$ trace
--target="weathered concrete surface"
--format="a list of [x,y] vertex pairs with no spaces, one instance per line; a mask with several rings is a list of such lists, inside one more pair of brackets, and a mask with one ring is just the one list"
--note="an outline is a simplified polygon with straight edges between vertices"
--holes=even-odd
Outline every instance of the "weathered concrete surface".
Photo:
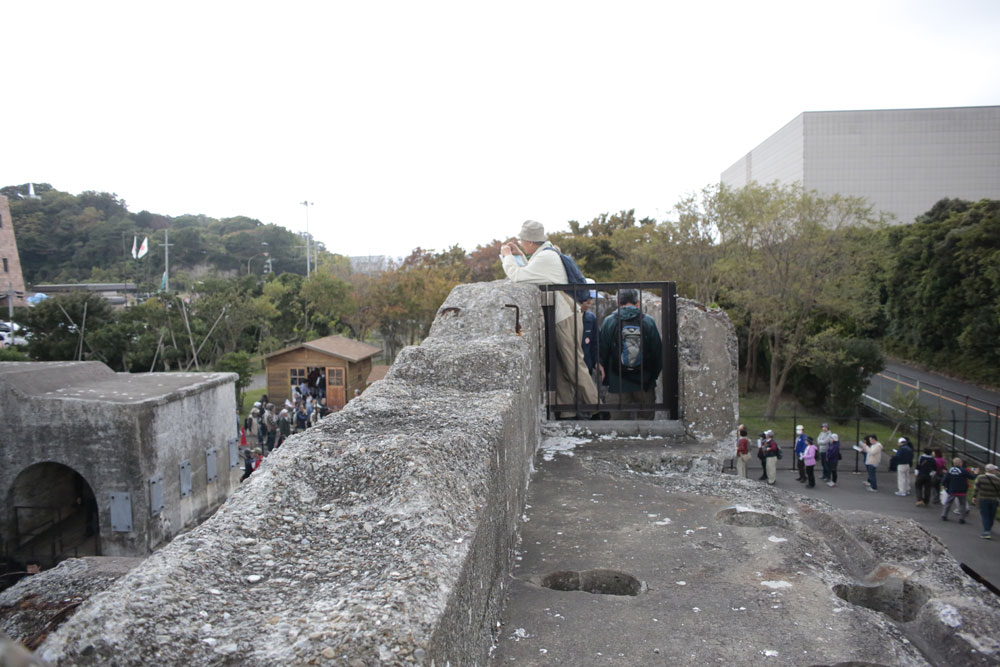
[[23,579],[18,585],[0,593],[0,630],[16,640],[32,648],[41,643],[45,636],[67,618],[71,617],[82,603],[108,588],[122,576],[141,563],[143,558],[97,557],[65,560],[56,567]]
[[728,437],[733,430],[738,410],[738,343],[735,330],[726,313],[720,309],[711,309],[689,299],[677,298],[679,376],[682,419],[690,435],[697,439],[709,441]]
[[[402,351],[387,377],[314,429],[286,441],[208,522],[175,540],[82,608],[41,647],[40,654],[57,664],[385,664],[483,665],[495,638],[510,571],[534,453],[540,431],[542,371],[540,298],[536,287],[501,281],[459,286],[447,297],[425,343]],[[518,305],[523,335],[515,334],[515,312],[508,304]],[[675,423],[667,431],[683,433]]]
[[[493,664],[574,665],[726,664],[731,665],[991,665],[1000,663],[1000,607],[995,596],[963,574],[942,544],[911,522],[860,512],[832,512],[826,503],[717,472],[728,452],[728,440],[713,452],[674,440],[550,437],[543,447],[531,485],[518,560]],[[620,570],[644,582],[646,590],[633,597],[550,590],[539,585],[545,575],[559,571],[588,571],[598,569]]]
[[[14,505],[52,505],[71,513],[78,488],[47,488],[36,483],[16,484],[20,474],[29,482],[42,465],[60,464],[79,474],[91,489],[98,505],[101,554],[116,556],[145,555],[222,503],[237,485],[241,471],[231,463],[229,444],[236,432],[234,373],[116,373],[100,362],[0,362],[0,490],[5,500],[0,511],[0,528],[8,541],[14,534]],[[132,531],[114,532],[110,518],[110,493],[131,494]],[[164,510],[154,517],[150,505],[150,480],[162,475]],[[182,497],[180,490],[180,462],[190,461],[192,493]],[[208,449],[215,449],[218,478],[210,482],[206,473]]]
[[57,664],[406,664],[484,664],[499,615],[538,432],[540,384],[538,326],[528,326],[523,336],[514,335],[514,313],[502,304],[518,303],[523,323],[541,321],[536,288],[495,283],[460,286],[451,293],[438,320],[424,345],[404,351],[386,379],[311,430],[286,441],[208,522],[172,542],[81,610],[43,644],[39,654]]

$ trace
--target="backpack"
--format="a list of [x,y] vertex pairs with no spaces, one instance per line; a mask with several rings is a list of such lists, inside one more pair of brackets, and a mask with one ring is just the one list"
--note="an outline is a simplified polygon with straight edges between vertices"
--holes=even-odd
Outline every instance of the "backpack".
[[[553,246],[547,246],[542,249],[548,249],[558,253],[563,264],[567,277],[567,283],[574,284],[588,285],[582,273],[579,268],[571,257],[562,253]],[[582,290],[574,290],[568,289],[563,291],[575,298],[578,303],[582,303],[586,301],[590,298],[590,288]]]
[[[635,318],[619,322],[621,347],[620,352],[620,365],[623,370],[635,370],[640,368],[642,364],[642,314]],[[628,324],[624,322],[634,322],[634,324]]]

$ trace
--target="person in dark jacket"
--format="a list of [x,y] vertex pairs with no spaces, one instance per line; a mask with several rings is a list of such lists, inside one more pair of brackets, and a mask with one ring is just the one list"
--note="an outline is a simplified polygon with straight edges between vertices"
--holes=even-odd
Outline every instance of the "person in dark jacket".
[[911,494],[912,488],[912,473],[913,449],[907,438],[901,437],[898,441],[898,447],[893,458],[895,458],[897,474],[897,491],[894,495],[901,496],[907,496]]
[[917,497],[916,506],[926,506],[931,504],[931,493],[933,485],[933,477],[937,471],[937,464],[932,453],[924,451],[919,458],[916,467],[916,473],[915,488]]
[[[642,313],[638,306],[638,291],[634,289],[621,289],[618,294],[619,308],[604,319],[599,335],[600,362],[605,372],[604,383],[609,389],[608,403],[655,403],[655,387],[662,368],[662,343],[655,321],[649,316]],[[653,419],[654,411],[636,411],[614,412],[611,417],[617,419],[628,418]]]
[[827,483],[828,486],[833,487],[837,486],[838,472],[838,466],[842,456],[840,450],[839,436],[835,433],[830,435],[828,442],[826,457],[830,479]]
[[595,387],[601,380],[599,373],[599,335],[597,317],[592,310],[594,302],[592,296],[596,293],[591,290],[591,297],[579,305],[582,313],[583,330],[581,344],[584,356],[584,361],[592,377],[595,381]]
[[960,518],[959,523],[964,524],[966,516],[969,510],[966,500],[969,480],[975,479],[976,475],[963,467],[962,458],[953,458],[953,464],[944,477],[943,484],[948,494],[947,501],[943,503],[943,512],[941,518],[944,522],[948,520],[948,512],[954,500],[958,502]]
[[998,476],[998,466],[988,463],[985,467],[985,472],[976,479],[975,487],[977,503],[980,509],[983,531],[981,535],[982,539],[991,539],[991,531],[1000,501],[1000,476]]

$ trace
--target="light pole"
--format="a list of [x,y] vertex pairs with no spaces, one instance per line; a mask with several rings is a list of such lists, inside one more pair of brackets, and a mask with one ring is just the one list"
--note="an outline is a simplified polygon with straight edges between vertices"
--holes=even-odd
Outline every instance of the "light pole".
[[250,266],[252,259],[257,258],[255,257],[263,256],[267,257],[269,253],[267,249],[269,243],[265,242],[260,242],[263,247],[263,252],[257,254],[248,259],[247,266],[247,274],[250,275]]
[[311,269],[310,243],[309,228],[309,218],[308,213],[309,207],[315,204],[306,200],[305,200],[300,203],[305,207],[306,215],[306,255],[307,267],[306,278],[310,277]]

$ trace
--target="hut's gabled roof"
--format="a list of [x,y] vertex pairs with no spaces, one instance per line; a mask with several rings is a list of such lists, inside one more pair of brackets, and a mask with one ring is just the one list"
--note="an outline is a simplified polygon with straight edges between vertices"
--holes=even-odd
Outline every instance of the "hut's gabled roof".
[[308,349],[341,358],[353,363],[369,358],[381,352],[380,348],[363,342],[337,335],[333,335],[291,346],[265,355],[266,360],[302,348]]

